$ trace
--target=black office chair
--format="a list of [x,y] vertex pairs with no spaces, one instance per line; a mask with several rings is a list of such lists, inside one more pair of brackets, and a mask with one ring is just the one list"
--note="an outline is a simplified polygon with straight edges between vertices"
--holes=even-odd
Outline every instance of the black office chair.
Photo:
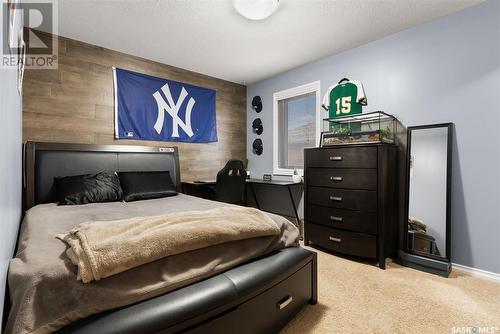
[[215,199],[218,201],[234,204],[243,204],[246,178],[247,174],[243,166],[243,162],[240,160],[236,160],[232,159],[227,162],[223,169],[220,170],[217,175],[215,193]]

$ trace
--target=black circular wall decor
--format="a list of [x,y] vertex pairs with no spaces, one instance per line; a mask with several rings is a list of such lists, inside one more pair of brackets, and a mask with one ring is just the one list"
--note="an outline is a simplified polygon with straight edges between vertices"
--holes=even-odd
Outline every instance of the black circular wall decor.
[[257,113],[261,112],[263,107],[262,104],[262,100],[260,96],[254,96],[252,100],[252,107]]
[[253,130],[257,135],[261,135],[263,132],[263,127],[262,120],[259,118],[257,118],[253,121],[252,126]]
[[259,138],[258,138],[254,140],[253,145],[253,153],[257,155],[261,155],[263,151],[263,144],[261,139]]

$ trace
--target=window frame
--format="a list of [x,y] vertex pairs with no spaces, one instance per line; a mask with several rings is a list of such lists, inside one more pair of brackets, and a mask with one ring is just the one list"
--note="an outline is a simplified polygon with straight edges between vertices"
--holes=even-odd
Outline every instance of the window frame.
[[[320,81],[316,81],[310,83],[273,93],[273,175],[279,175],[288,176],[293,175],[293,168],[279,168],[279,122],[278,120],[279,116],[278,101],[307,94],[314,93],[316,98],[316,108],[315,113],[316,125],[315,127],[316,131],[315,135],[316,139],[316,148],[319,144],[321,132],[321,110],[320,87]],[[303,176],[303,168],[297,168],[300,175]]]

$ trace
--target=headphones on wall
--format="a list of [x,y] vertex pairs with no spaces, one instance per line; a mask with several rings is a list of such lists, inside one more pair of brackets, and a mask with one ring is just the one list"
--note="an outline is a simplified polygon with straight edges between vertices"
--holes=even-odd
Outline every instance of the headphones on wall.
[[253,121],[252,126],[253,132],[257,134],[257,135],[261,135],[263,132],[263,127],[262,120],[259,118],[257,118]]
[[263,144],[261,139],[260,138],[256,138],[258,139],[255,139],[252,146],[253,146],[253,153],[257,155],[261,155],[263,151]]
[[262,104],[262,100],[260,96],[254,96],[252,100],[252,108],[258,113],[260,113],[261,112],[263,107]]
[[[261,118],[257,118],[253,120],[252,125],[253,132],[258,135],[261,135],[263,132],[263,126]],[[253,149],[253,153],[257,155],[261,155],[263,152],[263,144],[262,139],[259,138],[255,139],[252,145]],[[252,100],[252,107],[257,113],[261,112],[263,107],[262,102],[262,100],[260,96],[254,96]]]

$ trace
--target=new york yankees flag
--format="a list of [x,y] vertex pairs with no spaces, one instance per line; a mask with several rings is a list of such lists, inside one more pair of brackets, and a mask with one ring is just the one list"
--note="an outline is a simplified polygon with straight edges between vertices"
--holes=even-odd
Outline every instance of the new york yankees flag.
[[216,123],[216,91],[178,82],[154,77],[117,68],[113,68],[114,77],[115,135],[116,139],[129,139],[183,142],[212,142],[217,141]]

